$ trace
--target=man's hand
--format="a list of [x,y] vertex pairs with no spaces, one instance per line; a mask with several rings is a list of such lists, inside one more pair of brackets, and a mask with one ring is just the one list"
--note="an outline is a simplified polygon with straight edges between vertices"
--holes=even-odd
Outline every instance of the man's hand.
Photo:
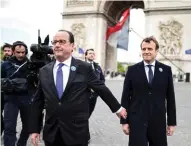
[[123,124],[122,127],[123,132],[127,135],[129,135],[130,130],[129,129],[129,124]]
[[167,136],[172,136],[175,130],[175,127],[177,126],[168,126],[167,129]]
[[119,118],[121,118],[121,117],[125,119],[127,118],[127,112],[125,108],[122,108],[116,113]]
[[40,134],[38,133],[32,133],[31,138],[32,143],[34,146],[38,146],[38,142],[40,141]]

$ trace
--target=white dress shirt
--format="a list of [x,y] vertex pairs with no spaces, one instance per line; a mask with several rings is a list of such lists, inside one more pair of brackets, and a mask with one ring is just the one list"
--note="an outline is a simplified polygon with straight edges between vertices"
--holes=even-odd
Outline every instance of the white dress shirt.
[[[63,75],[63,79],[62,79],[64,84],[63,85],[63,92],[67,84],[69,76],[71,63],[72,57],[71,57],[69,58],[63,62],[60,62],[56,60],[56,62],[53,68],[54,82],[56,86],[56,79],[57,71],[59,67],[59,65],[58,67],[59,63],[63,63],[64,65],[62,68]],[[115,113],[119,113],[123,108],[122,107]]]
[[95,62],[91,61],[88,61],[88,60],[86,61],[92,65],[92,69],[94,70],[95,68],[93,63]]
[[146,65],[153,65],[151,67],[153,74],[153,78],[154,76],[154,74],[156,61],[152,62],[154,63],[149,64],[144,61],[144,65],[147,78],[147,79],[149,83],[149,74],[148,76],[149,72],[149,67]]
[[63,79],[63,92],[67,84],[69,76],[71,63],[72,57],[71,57],[69,58],[63,62],[60,62],[56,60],[56,62],[53,68],[53,72],[54,80],[55,85],[56,85],[56,81],[57,71],[59,67],[59,65],[58,67],[59,63],[63,63],[65,65],[63,66],[62,67],[63,77],[62,81]]

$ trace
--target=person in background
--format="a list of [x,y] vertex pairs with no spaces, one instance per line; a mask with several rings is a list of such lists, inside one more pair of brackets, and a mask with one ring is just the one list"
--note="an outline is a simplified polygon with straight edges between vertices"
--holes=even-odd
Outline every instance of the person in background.
[[[11,91],[6,88],[2,89],[4,93],[4,98],[5,102],[4,107],[4,146],[15,146],[16,142],[16,140],[17,142],[17,146],[26,146],[29,135],[28,130],[28,113],[29,115],[28,109],[31,99],[32,96],[35,92],[35,85],[31,82],[28,82],[29,70],[27,64],[29,61],[27,57],[26,57],[28,50],[27,51],[27,46],[24,42],[20,41],[15,41],[12,46],[13,54],[10,58],[3,62],[1,66],[1,78],[10,80],[14,80],[15,84],[11,84],[13,82],[10,82],[11,86],[10,87],[10,88],[15,85],[17,85],[17,87],[23,87],[18,89],[22,90],[20,91],[16,90],[16,86]],[[22,129],[18,142],[16,136],[16,134],[17,118],[20,111],[20,115],[22,123]],[[28,88],[24,91],[23,92],[24,89],[22,88]],[[29,83],[25,84],[27,82]]]
[[[13,52],[12,51],[12,45],[7,43],[5,43],[2,47],[3,57],[1,61],[1,64],[5,61],[11,56],[12,56]],[[3,117],[4,103],[4,94],[1,90],[1,135],[3,133],[4,129],[4,122],[3,119],[4,121]]]
[[[85,53],[85,61],[88,63],[90,63],[92,68],[99,80],[103,82],[104,84],[105,82],[105,78],[101,68],[98,63],[94,62],[95,58],[95,53],[94,49],[87,49]],[[96,94],[91,88],[90,103],[90,111],[89,109],[90,117],[93,112],[94,111],[97,100],[98,94]]]

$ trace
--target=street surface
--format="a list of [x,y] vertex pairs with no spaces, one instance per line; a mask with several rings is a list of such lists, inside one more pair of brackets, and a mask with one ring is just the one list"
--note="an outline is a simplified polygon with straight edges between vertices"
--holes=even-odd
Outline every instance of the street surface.
[[[121,128],[118,117],[114,114],[112,114],[110,110],[104,102],[99,98],[94,112],[90,120],[90,124],[91,140],[90,146],[123,146],[127,146],[128,144],[128,136],[124,135]],[[170,137],[168,137],[169,145],[170,146],[191,146],[191,118],[190,114],[191,110],[191,83],[175,83],[176,102],[177,104],[177,122],[178,126],[175,131],[174,136]],[[106,83],[117,99],[120,101],[121,97],[123,82],[123,80],[108,80]],[[20,134],[20,130],[22,126],[22,125],[19,118],[18,123],[17,130]],[[29,138],[28,146],[32,145],[31,144],[31,141]],[[38,146],[44,146],[43,142],[41,139],[41,144]]]

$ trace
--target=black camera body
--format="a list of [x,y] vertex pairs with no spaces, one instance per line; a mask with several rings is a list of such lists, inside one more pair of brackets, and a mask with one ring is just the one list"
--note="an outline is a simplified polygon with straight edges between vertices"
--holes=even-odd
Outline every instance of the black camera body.
[[38,44],[33,44],[30,46],[30,50],[32,53],[32,55],[31,55],[29,60],[31,61],[28,63],[28,67],[29,73],[28,78],[31,80],[35,80],[33,81],[37,82],[38,75],[39,73],[39,69],[45,65],[51,62],[52,61],[52,57],[51,59],[50,54],[53,54],[53,51],[51,46],[49,46],[49,35],[47,35],[44,41],[44,43],[41,43],[41,39],[39,35],[38,38]]
[[49,55],[49,54],[53,54],[53,51],[51,46],[49,46],[49,35],[47,35],[44,41],[44,43],[41,43],[41,39],[39,35],[38,40],[38,44],[32,44],[30,47],[31,52],[33,52],[33,53],[30,58],[30,61],[34,64],[32,65],[33,67],[36,66],[36,68],[40,68],[53,60],[51,58]]

